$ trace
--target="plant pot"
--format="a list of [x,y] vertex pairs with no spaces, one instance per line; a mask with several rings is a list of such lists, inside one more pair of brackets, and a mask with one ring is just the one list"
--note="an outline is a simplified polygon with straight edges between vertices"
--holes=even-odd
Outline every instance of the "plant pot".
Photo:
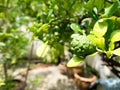
[[80,63],[82,64],[79,64],[79,66],[73,67],[67,67],[67,72],[68,76],[74,78],[74,74],[77,73],[81,74],[82,76],[84,73],[84,63]]
[[94,75],[90,75],[89,77],[85,77],[80,75],[77,73],[74,74],[75,82],[77,86],[80,90],[88,90],[91,83],[96,81],[96,76]]

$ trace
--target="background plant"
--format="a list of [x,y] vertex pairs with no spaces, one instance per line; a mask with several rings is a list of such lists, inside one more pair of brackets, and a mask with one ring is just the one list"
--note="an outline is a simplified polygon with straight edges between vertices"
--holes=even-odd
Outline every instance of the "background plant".
[[[113,43],[115,40],[120,41],[117,39],[113,39],[111,44],[109,41],[112,38],[108,37],[111,32],[115,30],[119,30],[119,20],[120,12],[119,8],[120,8],[119,0],[68,0],[70,1],[62,0],[13,0],[0,0],[0,52],[5,56],[3,61],[3,59],[2,58],[1,62],[11,61],[15,58],[20,57],[23,55],[25,46],[26,46],[27,41],[25,35],[27,33],[22,33],[22,26],[26,27],[23,29],[29,29],[33,34],[33,35],[32,39],[37,38],[43,41],[43,45],[41,45],[37,52],[38,56],[39,56],[43,57],[45,61],[57,63],[60,56],[64,54],[65,49],[66,45],[69,49],[69,44],[71,41],[70,37],[74,32],[70,27],[71,23],[75,23],[84,31],[86,35],[91,34],[93,38],[94,37],[98,39],[99,38],[100,42],[104,42],[104,38],[105,40],[105,49],[100,43],[96,42],[99,51],[104,51],[109,57],[112,54],[114,49],[116,48]],[[94,32],[99,32],[94,28],[103,29],[100,33],[104,33],[102,37],[96,36],[98,35]],[[113,33],[113,37],[117,35]],[[116,37],[118,38],[119,33]],[[13,43],[15,43],[13,48]],[[114,54],[116,53],[114,50]],[[49,53],[49,55],[46,54]],[[111,16],[116,16],[114,17]]]
[[[0,56],[1,54],[0,62],[1,68],[0,66],[1,76],[1,80],[0,84],[1,84],[0,86],[5,85],[8,79],[11,79],[9,75],[8,74],[8,68],[10,69],[13,64],[18,62],[18,58],[19,60],[25,53],[27,48],[28,40],[24,33],[20,30],[20,26],[23,25],[23,21],[25,25],[28,19],[23,18],[25,19],[23,20],[18,20],[17,17],[19,17],[20,13],[21,13],[19,9],[18,12],[16,12],[18,8],[15,7],[19,7],[17,5],[17,0],[14,3],[10,0],[3,0],[5,1],[0,1]],[[21,15],[20,19],[22,17]]]
[[[82,7],[82,3],[83,4],[81,0],[76,1],[72,0],[68,1],[61,0],[61,1],[50,0],[47,2],[43,0],[40,2],[39,3],[39,8],[41,8],[42,9],[38,11],[37,15],[38,19],[37,22],[33,23],[32,27],[30,27],[30,31],[32,31],[34,33],[33,38],[36,37],[43,41],[45,43],[42,48],[42,46],[39,47],[41,47],[38,52],[38,56],[45,58],[43,59],[49,62],[53,62],[57,63],[60,56],[64,54],[64,49],[65,43],[69,43],[70,41],[70,36],[73,32],[70,28],[69,26],[71,22],[77,22],[82,11],[83,12],[85,11],[81,9],[80,4]],[[48,52],[47,55],[41,55],[41,52],[45,52],[43,51]],[[41,49],[43,48],[48,48],[46,49]],[[46,50],[49,49],[48,51]],[[49,52],[49,56],[48,54]]]

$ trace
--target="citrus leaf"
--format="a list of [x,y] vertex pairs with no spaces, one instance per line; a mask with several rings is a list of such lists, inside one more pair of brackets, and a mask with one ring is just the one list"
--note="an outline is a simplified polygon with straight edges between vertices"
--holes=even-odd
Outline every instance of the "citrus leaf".
[[45,57],[47,54],[50,48],[48,44],[47,46],[47,42],[45,43],[44,43],[41,45],[39,47],[36,52],[36,55],[39,57]]
[[98,38],[95,38],[95,42],[98,47],[99,48],[103,50],[105,50],[105,39],[102,37]]
[[115,49],[112,53],[116,55],[120,56],[120,48],[116,48],[118,49]]
[[72,23],[70,26],[73,31],[83,33],[79,25],[75,23]]
[[111,42],[113,42],[120,41],[120,30],[114,30],[116,31],[112,32],[111,37]]
[[108,26],[107,22],[106,22],[102,19],[100,19],[100,20],[96,22],[93,28],[93,32],[95,36],[100,37],[104,36],[107,31]]
[[[95,6],[99,12],[104,6],[104,0],[87,0],[89,1],[85,4],[85,8],[89,9],[88,10],[92,11]],[[99,3],[98,4],[98,2],[99,2]]]
[[96,56],[94,55],[98,54],[98,52],[93,53],[92,54],[85,56],[87,57],[92,56]]
[[93,35],[88,35],[88,39],[89,37],[96,45],[99,49],[105,50],[105,41],[104,37],[97,37]]
[[115,44],[112,42],[110,42],[109,47],[109,51],[111,51],[115,48]]
[[109,51],[109,50],[105,52],[107,56],[107,58],[110,58],[112,54],[112,51]]
[[105,8],[105,14],[103,14],[109,17],[112,16],[113,13],[118,9],[119,9],[119,1],[116,1],[116,2],[112,4],[112,5],[107,8]]
[[84,59],[82,59],[76,56],[74,56],[68,61],[67,66],[68,67],[74,67],[78,65],[82,62],[83,62]]

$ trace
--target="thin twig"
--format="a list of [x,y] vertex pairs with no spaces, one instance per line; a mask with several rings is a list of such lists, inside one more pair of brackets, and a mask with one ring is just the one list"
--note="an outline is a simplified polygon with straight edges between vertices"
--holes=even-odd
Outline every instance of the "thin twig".
[[30,68],[30,64],[32,59],[33,49],[34,45],[32,41],[32,44],[30,52],[29,60],[27,62],[27,69],[25,77],[25,85],[27,85],[27,81]]

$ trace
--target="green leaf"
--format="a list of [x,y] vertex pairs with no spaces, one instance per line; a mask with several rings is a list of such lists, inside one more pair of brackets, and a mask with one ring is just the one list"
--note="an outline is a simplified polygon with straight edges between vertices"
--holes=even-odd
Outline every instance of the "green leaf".
[[102,37],[98,38],[96,38],[94,39],[96,44],[98,47],[99,48],[103,50],[105,50],[105,39]]
[[99,49],[105,50],[105,41],[104,37],[97,37],[93,35],[88,35],[88,39],[89,37],[96,45]]
[[39,47],[36,52],[36,54],[39,58],[40,57],[44,58],[47,54],[49,49],[50,49],[49,45],[47,45],[47,41],[46,43],[44,43],[41,45]]
[[93,28],[93,32],[95,36],[100,37],[104,36],[107,31],[108,26],[107,22],[106,22],[102,19],[100,19],[100,20],[96,22]]
[[[99,12],[104,6],[104,0],[88,0],[88,1],[85,6],[85,8],[89,9],[91,12],[95,6]],[[98,4],[98,2],[99,2],[99,3]]]
[[111,36],[110,40],[111,38],[111,42],[113,42],[120,41],[120,30],[114,30],[116,31],[112,32]]
[[[118,17],[117,16],[116,23],[117,28],[120,28],[120,17]],[[120,14],[118,15],[120,16]],[[119,10],[119,12],[120,12],[120,11]]]
[[118,49],[115,49],[112,53],[116,55],[120,56],[120,48],[116,48]]
[[74,56],[68,61],[67,66],[68,67],[74,67],[78,65],[82,62],[83,62],[84,59],[82,59],[76,56]]
[[75,23],[72,23],[70,26],[73,31],[82,33],[83,35],[83,33],[79,25]]
[[5,43],[1,42],[0,43],[0,47],[5,46]]
[[109,51],[112,51],[115,47],[115,46],[114,42],[110,42],[109,47]]
[[107,56],[107,58],[110,58],[112,53],[112,51],[107,51],[105,52]]
[[109,17],[113,15],[112,14],[119,8],[119,1],[117,1],[109,7],[105,9],[105,14],[104,15]]
[[42,31],[46,31],[44,32],[48,31],[49,27],[49,25],[50,24],[46,23],[42,25],[41,26],[38,30],[37,33],[40,33]]
[[0,82],[0,86],[1,86],[5,85],[4,81],[2,82]]
[[115,32],[113,31],[117,29],[115,29],[116,27],[116,19],[118,19],[114,16],[113,16],[109,18],[105,18],[107,23],[108,23],[108,27],[107,31],[105,35],[106,40],[109,40],[112,32]]
[[[98,11],[102,10],[104,6],[104,1],[106,0],[94,0],[94,7],[96,7]],[[99,2],[99,3],[98,4],[98,2]]]
[[92,54],[85,56],[87,57],[92,56],[96,56],[94,55],[98,54],[98,52],[93,53]]

